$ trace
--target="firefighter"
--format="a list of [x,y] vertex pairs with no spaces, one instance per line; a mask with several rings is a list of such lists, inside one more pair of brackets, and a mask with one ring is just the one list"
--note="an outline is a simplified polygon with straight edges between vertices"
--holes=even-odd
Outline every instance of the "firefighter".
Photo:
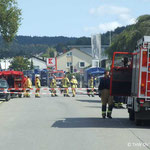
[[62,86],[64,90],[64,98],[66,96],[67,97],[71,97],[69,96],[69,92],[68,88],[70,85],[69,79],[68,78],[66,74],[62,80]]
[[32,87],[32,83],[29,76],[28,76],[25,82],[25,87],[26,89],[24,97],[25,96],[26,97],[30,97],[30,90]]
[[27,76],[24,76],[23,81],[23,87],[24,97],[26,97],[26,83],[25,85],[27,78]]
[[35,79],[35,86],[36,90],[35,93],[35,97],[40,98],[40,89],[41,85],[40,80],[38,74]]
[[55,87],[56,88],[57,87],[56,82],[56,76],[54,76],[50,83],[51,91],[51,95],[52,97],[57,96],[56,91]]
[[77,78],[76,80],[75,76],[72,76],[71,82],[70,80],[73,96],[71,97],[75,97],[77,85],[78,83]]
[[88,95],[90,98],[90,94],[93,98],[94,96],[94,77],[92,75],[91,78],[89,81],[89,85],[90,89]]
[[109,92],[110,86],[110,80],[109,71],[106,71],[104,77],[101,79],[100,84],[98,90],[99,88],[99,96],[101,97],[102,105],[102,116],[105,120],[106,116],[106,111],[107,105],[108,103],[108,106],[107,117],[111,119],[112,118],[111,113],[112,115],[113,103],[113,98],[114,97],[110,96],[110,90]]

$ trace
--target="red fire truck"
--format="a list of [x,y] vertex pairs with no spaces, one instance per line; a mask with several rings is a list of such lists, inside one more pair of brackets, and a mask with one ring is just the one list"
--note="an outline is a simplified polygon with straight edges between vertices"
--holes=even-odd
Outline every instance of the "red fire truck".
[[7,80],[9,87],[9,91],[12,93],[11,96],[16,95],[21,98],[22,96],[24,86],[23,88],[23,86],[25,77],[24,76],[23,72],[19,71],[0,71],[0,78],[5,78],[3,79]]
[[[142,121],[146,120],[150,120],[150,36],[145,36],[137,42],[137,48],[133,53],[125,52],[114,52],[111,70],[110,94],[114,96],[127,96],[127,106],[129,114],[129,119],[131,120],[135,120],[136,125],[141,125]],[[123,60],[121,61],[119,63],[119,60]]]
[[65,74],[63,70],[54,70],[50,72],[50,77],[51,77],[55,76],[56,78],[56,83],[59,88],[61,85],[61,81],[63,78]]

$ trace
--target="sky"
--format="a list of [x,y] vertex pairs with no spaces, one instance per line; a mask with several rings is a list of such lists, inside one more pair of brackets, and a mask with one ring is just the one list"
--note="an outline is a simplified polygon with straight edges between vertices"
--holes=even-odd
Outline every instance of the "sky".
[[79,37],[86,36],[90,37],[93,34],[104,33],[108,31],[113,31],[115,28],[135,23],[137,18],[138,17],[145,14],[150,14],[150,0],[15,0],[18,2],[18,6],[22,11],[22,18],[21,25],[19,28],[17,35],[38,36],[56,36]]

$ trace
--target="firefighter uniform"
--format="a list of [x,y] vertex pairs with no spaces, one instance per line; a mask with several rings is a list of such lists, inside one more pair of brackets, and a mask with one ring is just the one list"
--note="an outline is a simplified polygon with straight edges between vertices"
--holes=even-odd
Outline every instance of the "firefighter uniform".
[[51,95],[52,97],[57,96],[56,93],[56,89],[55,88],[57,87],[56,82],[56,78],[55,77],[51,80],[50,84],[51,90]]
[[102,78],[100,82],[99,89],[100,94],[102,103],[102,117],[105,118],[106,116],[106,108],[108,103],[107,117],[109,118],[113,118],[111,117],[113,106],[113,98],[114,97],[110,96],[110,90],[109,92],[110,86],[110,81],[109,72],[106,72],[104,77]]
[[88,95],[88,96],[92,95],[90,96],[94,97],[94,78],[92,76],[91,79],[89,81],[89,85],[90,89]]
[[23,91],[24,95],[23,93],[24,97],[26,97],[26,83],[25,85],[27,78],[27,76],[24,76],[23,81]]
[[25,82],[25,87],[26,91],[25,92],[24,97],[30,97],[30,90],[32,87],[32,83],[29,77],[30,76],[28,76]]
[[35,97],[40,97],[40,89],[41,85],[40,80],[38,76],[36,76],[35,82],[35,86],[36,90],[35,93]]
[[64,96],[71,97],[69,96],[69,92],[68,88],[70,84],[69,80],[66,75],[62,80],[62,86],[64,89]]
[[70,82],[71,82],[71,85],[73,96],[71,97],[75,97],[77,85],[78,83],[75,77],[76,76],[72,76],[72,78]]

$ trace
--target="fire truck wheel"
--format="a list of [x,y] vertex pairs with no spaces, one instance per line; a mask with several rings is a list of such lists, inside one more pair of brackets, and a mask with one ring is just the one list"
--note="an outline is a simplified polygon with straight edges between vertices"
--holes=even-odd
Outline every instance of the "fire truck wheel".
[[129,116],[129,120],[134,120],[135,118],[134,112],[131,110],[130,109]]
[[21,98],[22,98],[22,94],[18,94],[18,97]]
[[9,93],[8,95],[6,95],[5,101],[9,101],[11,97]]
[[135,122],[136,126],[141,126],[142,124],[142,120],[136,119],[135,118]]

